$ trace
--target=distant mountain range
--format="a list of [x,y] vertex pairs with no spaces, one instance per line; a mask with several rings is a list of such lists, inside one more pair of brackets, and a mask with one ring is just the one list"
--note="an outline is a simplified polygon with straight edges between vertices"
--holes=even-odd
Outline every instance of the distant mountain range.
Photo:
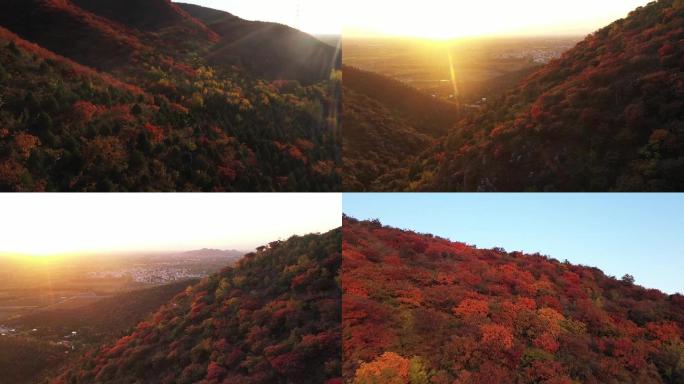
[[187,251],[180,254],[184,256],[199,257],[224,257],[227,259],[234,259],[239,258],[246,254],[247,252],[240,251],[236,250],[227,250],[213,249],[203,248],[203,249]]
[[256,191],[340,190],[338,168],[341,161],[337,119],[339,107],[339,50],[309,35],[283,25],[242,20],[225,12],[162,0],[0,0],[0,80],[4,86],[0,95],[0,191]]

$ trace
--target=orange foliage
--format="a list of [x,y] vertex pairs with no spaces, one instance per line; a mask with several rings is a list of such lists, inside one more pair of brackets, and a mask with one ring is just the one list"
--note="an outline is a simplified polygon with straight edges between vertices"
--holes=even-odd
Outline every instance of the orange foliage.
[[480,328],[482,335],[482,342],[486,345],[499,349],[507,350],[513,347],[514,343],[514,337],[512,331],[508,328],[504,326],[496,324],[488,324],[480,326]]
[[479,319],[483,318],[487,316],[489,312],[489,303],[485,300],[470,299],[466,299],[453,309],[454,313],[466,319],[470,320],[475,319]]
[[146,123],[144,126],[145,131],[149,133],[151,137],[153,142],[158,143],[162,142],[163,141],[165,136],[163,128],[162,128],[150,123]]
[[407,384],[409,375],[410,361],[393,352],[386,352],[372,362],[361,364],[356,373],[354,383],[372,383],[382,379],[383,384]]

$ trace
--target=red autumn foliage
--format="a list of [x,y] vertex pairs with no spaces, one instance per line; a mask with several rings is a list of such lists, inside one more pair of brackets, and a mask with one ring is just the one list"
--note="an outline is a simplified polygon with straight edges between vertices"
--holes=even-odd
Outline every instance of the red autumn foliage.
[[680,295],[667,295],[606,276],[598,269],[564,263],[539,254],[531,255],[499,249],[480,249],[434,236],[382,226],[378,221],[360,221],[344,216],[343,260],[343,368],[345,377],[359,379],[361,374],[377,378],[379,373],[367,367],[376,367],[386,353],[394,353],[403,358],[416,357],[423,363],[426,382],[451,384],[456,383],[602,383],[607,382],[676,383],[684,376],[684,370],[675,361],[684,358],[684,343],[681,332],[684,322],[684,308]]
[[[272,32],[273,25],[236,19],[206,20],[206,9],[159,0],[8,0],[0,2],[0,81],[3,85],[0,119],[10,125],[0,126],[0,146],[7,148],[0,157],[0,191],[48,190],[53,191],[167,191],[322,190],[339,190],[336,122],[312,119],[311,106],[320,106],[324,115],[334,108],[336,92],[327,85],[328,72],[303,68],[301,63],[286,65],[293,57],[250,56],[260,44],[242,44],[251,61],[267,61],[270,68],[294,70],[293,77],[304,76],[311,80],[305,84],[293,81],[285,96],[248,63],[230,65],[212,57],[230,55],[217,47],[229,48],[225,40],[259,27],[258,39],[267,41],[288,34],[287,43],[297,47],[302,40],[321,51],[320,60],[335,49],[300,32],[281,26]],[[11,132],[25,132],[41,140],[31,161],[12,139]],[[273,156],[271,142],[283,142],[282,156]],[[231,24],[231,36],[222,36],[212,29]],[[197,101],[192,111],[180,104]],[[26,112],[27,119],[16,118]]]
[[74,113],[74,118],[80,121],[85,124],[89,123],[96,115],[103,112],[103,108],[100,108],[89,102],[84,100],[80,100],[74,103],[73,109]]
[[[138,382],[163,383],[234,383],[269,384],[278,381],[293,383],[337,383],[342,376],[340,365],[341,343],[340,308],[341,292],[336,280],[341,263],[341,229],[327,233],[296,237],[273,243],[233,267],[203,279],[199,284],[189,287],[152,316],[153,321],[140,323],[132,333],[97,351],[77,358],[53,381],[74,383],[111,382],[129,383]],[[307,275],[306,282],[293,289],[289,283],[292,276]],[[276,316],[276,312],[285,308],[290,308]]]
[[165,136],[163,128],[160,127],[150,123],[146,123],[144,127],[145,131],[149,133],[151,137],[153,142],[158,143],[162,142],[163,141]]

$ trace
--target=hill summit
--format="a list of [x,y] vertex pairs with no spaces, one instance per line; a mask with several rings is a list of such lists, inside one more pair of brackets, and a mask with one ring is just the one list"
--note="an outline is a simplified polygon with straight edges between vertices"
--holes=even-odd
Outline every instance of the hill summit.
[[637,286],[629,275],[620,280],[607,276],[598,269],[562,262],[537,254],[532,255],[498,249],[482,249],[430,235],[387,227],[376,221],[359,221],[345,216],[343,223],[343,324],[344,376],[353,384],[382,383],[490,384],[501,383],[544,383],[565,384],[588,383],[684,383],[684,297]]

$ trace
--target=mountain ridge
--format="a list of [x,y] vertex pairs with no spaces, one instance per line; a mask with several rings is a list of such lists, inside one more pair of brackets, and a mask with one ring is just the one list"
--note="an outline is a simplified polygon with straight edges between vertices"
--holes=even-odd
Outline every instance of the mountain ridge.
[[339,69],[341,65],[341,58],[336,49],[322,42],[310,35],[285,25],[271,22],[247,21],[229,13],[192,4],[176,3],[178,7],[204,23],[222,39],[209,55],[209,62],[223,65],[240,63],[248,66],[260,74],[270,78],[296,78],[305,83],[310,83],[329,76],[331,69]]

